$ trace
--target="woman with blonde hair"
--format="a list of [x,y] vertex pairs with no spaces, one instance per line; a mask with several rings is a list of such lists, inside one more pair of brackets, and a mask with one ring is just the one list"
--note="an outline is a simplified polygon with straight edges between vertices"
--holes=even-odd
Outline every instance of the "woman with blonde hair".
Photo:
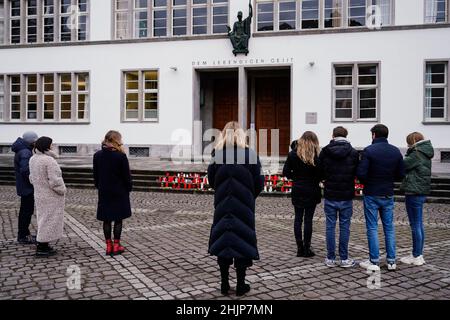
[[430,140],[425,140],[424,136],[418,132],[413,132],[407,136],[406,140],[408,149],[404,159],[405,173],[406,174],[401,186],[401,190],[405,193],[405,204],[412,233],[412,240],[413,244],[412,253],[410,256],[402,258],[401,262],[420,266],[425,263],[423,256],[424,241],[423,212],[423,207],[426,200],[426,195],[430,194],[432,158],[434,157],[434,150]]
[[[321,190],[319,185],[321,178],[321,174],[317,164],[320,151],[319,142],[315,132],[307,131],[298,139],[296,147],[288,155],[283,170],[283,175],[293,181],[292,194],[292,201],[295,211],[294,230],[297,246],[297,257],[312,257],[316,254],[311,250],[312,227],[312,223],[316,205],[321,202]],[[304,232],[302,238],[302,225],[304,221]]]
[[[106,242],[106,255],[115,255],[122,254],[125,249],[120,243],[123,220],[131,216],[131,208],[129,195],[132,189],[132,182],[128,160],[123,147],[122,137],[119,132],[111,130],[106,135],[102,143],[102,149],[94,154],[93,163],[93,167],[95,187],[98,189],[98,198],[97,219],[103,222],[103,229]],[[110,239],[113,227],[114,242]],[[111,226],[114,221],[114,227]]]
[[230,122],[225,126],[212,154],[212,161],[208,168],[208,177],[210,186],[215,190],[214,201],[215,212],[211,229],[208,253],[217,256],[217,261],[220,268],[221,278],[221,293],[227,295],[230,288],[229,281],[229,267],[234,262],[237,278],[236,295],[241,296],[250,291],[250,286],[245,283],[246,270],[253,264],[252,260],[259,260],[255,227],[255,200],[262,190],[264,183],[264,178],[261,174],[261,165],[258,157],[254,151],[249,148],[246,142],[246,133],[237,122]]

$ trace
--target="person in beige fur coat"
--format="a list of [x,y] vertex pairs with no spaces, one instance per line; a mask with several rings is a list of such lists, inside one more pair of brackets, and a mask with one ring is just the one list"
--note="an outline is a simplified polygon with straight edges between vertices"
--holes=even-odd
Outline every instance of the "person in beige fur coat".
[[57,253],[48,243],[60,239],[63,235],[65,198],[66,188],[62,176],[61,170],[55,159],[57,156],[51,149],[52,139],[48,137],[41,137],[35,142],[34,154],[31,158],[29,163],[30,169],[30,181],[33,185],[34,189],[38,228],[37,235],[37,245],[36,256],[49,256]]

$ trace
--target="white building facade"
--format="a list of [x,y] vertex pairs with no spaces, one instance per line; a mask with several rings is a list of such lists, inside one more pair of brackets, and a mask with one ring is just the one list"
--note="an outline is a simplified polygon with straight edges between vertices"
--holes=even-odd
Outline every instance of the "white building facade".
[[29,130],[52,137],[62,153],[75,155],[90,154],[97,150],[104,134],[110,129],[120,130],[132,155],[169,157],[175,145],[182,143],[189,149],[201,149],[202,137],[194,122],[201,121],[201,129],[220,128],[228,121],[237,119],[244,127],[259,130],[279,129],[280,154],[287,153],[291,141],[308,129],[316,132],[323,146],[327,143],[335,126],[342,125],[348,129],[351,143],[361,149],[370,143],[370,128],[378,122],[390,127],[390,143],[406,148],[405,136],[410,132],[419,131],[432,141],[436,149],[436,161],[448,161],[450,148],[449,75],[450,69],[450,0],[251,0],[253,11],[248,55],[232,55],[233,48],[227,34],[227,25],[233,27],[238,11],[243,11],[244,19],[250,15],[248,1],[241,0],[0,0],[0,144],[4,153],[17,137]]

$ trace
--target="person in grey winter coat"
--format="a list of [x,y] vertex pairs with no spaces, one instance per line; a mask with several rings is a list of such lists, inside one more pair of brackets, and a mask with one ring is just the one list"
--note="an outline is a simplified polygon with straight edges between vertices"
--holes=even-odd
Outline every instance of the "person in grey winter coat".
[[34,187],[36,206],[38,230],[37,235],[37,245],[36,256],[48,256],[56,254],[56,251],[48,244],[59,239],[63,236],[65,199],[66,189],[62,176],[61,170],[55,159],[57,155],[51,151],[52,138],[42,137],[36,141],[34,151],[35,153],[30,160],[30,181]]
[[38,138],[38,135],[34,132],[29,131],[24,133],[22,137],[17,139],[12,146],[12,150],[15,154],[14,159],[14,164],[17,195],[20,196],[20,209],[18,219],[18,232],[17,241],[21,244],[35,244],[36,237],[30,234],[29,228],[34,210],[34,192],[33,187],[29,180],[29,161],[32,156],[32,151],[35,142]]

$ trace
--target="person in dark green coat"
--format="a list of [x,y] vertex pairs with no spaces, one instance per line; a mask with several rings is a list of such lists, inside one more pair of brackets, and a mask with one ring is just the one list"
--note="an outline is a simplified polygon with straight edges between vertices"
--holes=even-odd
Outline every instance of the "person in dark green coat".
[[404,161],[406,175],[401,185],[401,189],[405,194],[405,203],[411,229],[413,246],[412,255],[401,259],[401,262],[420,266],[426,262],[423,257],[424,239],[423,214],[423,206],[427,196],[430,192],[431,184],[431,175],[432,159],[434,155],[434,150],[430,140],[425,140],[423,135],[418,132],[413,132],[407,136],[406,140],[408,145],[408,149]]

